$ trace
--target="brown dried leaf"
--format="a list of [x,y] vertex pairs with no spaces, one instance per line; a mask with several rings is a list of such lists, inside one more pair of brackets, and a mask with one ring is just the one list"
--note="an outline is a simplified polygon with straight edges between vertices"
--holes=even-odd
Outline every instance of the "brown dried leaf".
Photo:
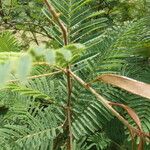
[[[135,111],[133,109],[126,105],[118,103],[110,102],[109,104],[113,106],[118,106],[122,108],[127,111],[127,112],[129,115],[134,121],[138,127],[139,131],[140,132],[138,136],[140,137],[140,141],[138,145],[138,150],[143,150],[144,143],[143,138],[142,132],[143,133],[140,119],[139,118]],[[130,129],[129,128],[130,132],[132,141],[132,149],[134,149],[134,137],[135,139],[134,132]]]
[[140,131],[142,132],[142,129],[141,122],[138,116],[134,110],[128,106],[123,104],[110,102],[109,104],[114,106],[118,106],[122,108],[127,111],[127,112],[137,125]]
[[109,84],[111,84],[115,86],[119,87],[127,91],[140,96],[150,99],[150,84],[147,84],[133,79],[123,76],[112,74],[105,74],[100,76],[96,79],[99,80],[100,80]]

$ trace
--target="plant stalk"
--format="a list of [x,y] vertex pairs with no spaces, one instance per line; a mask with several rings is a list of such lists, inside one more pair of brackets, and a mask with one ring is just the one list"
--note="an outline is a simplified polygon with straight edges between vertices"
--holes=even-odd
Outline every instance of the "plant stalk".
[[70,68],[68,65],[67,70],[67,80],[68,94],[67,109],[67,117],[68,127],[69,135],[67,136],[69,136],[67,144],[67,150],[72,150],[72,147],[73,143],[72,145],[73,139],[71,128],[71,120],[72,116],[71,109],[71,99],[72,87],[72,83],[70,73]]
[[68,37],[67,33],[67,29],[60,19],[59,17],[60,15],[61,14],[57,13],[53,6],[50,4],[51,3],[47,1],[49,0],[44,0],[44,1],[47,6],[49,11],[52,15],[54,20],[58,25],[60,28],[61,29],[64,41],[64,45],[67,45],[68,43],[68,38],[66,37]]
[[[72,150],[73,134],[72,136],[71,125],[71,120],[72,116],[71,109],[71,101],[72,85],[70,73],[70,66],[68,65],[66,69],[67,71],[67,85],[68,93],[67,108],[67,114],[66,118],[67,118],[64,124],[64,130],[66,127],[66,131],[68,135],[67,142],[67,150]],[[49,0],[44,0],[45,4],[47,5],[48,9],[52,16],[54,20],[58,25],[60,28],[61,29],[64,42],[64,45],[68,45],[68,34],[67,29],[59,17],[60,17],[60,14],[56,12],[55,8],[50,4],[51,3],[47,1]]]
[[76,80],[84,87],[88,90],[94,95],[98,98],[96,99],[99,100],[104,107],[108,110],[115,116],[127,127],[128,127],[128,129],[132,131],[138,135],[139,135],[143,134],[144,136],[148,137],[150,136],[145,133],[141,133],[140,130],[139,130],[135,128],[131,125],[130,126],[129,122],[122,117],[109,103],[111,102],[109,101],[103,97],[93,89],[90,85],[85,82],[79,77],[77,75],[70,71],[70,75]]

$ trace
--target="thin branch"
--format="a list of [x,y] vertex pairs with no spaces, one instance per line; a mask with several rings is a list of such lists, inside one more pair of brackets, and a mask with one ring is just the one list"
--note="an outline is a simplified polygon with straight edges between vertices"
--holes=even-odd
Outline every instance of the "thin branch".
[[37,40],[36,34],[31,28],[30,32],[32,33],[34,40],[37,45],[39,45],[38,38]]
[[[72,136],[71,125],[71,117],[72,119],[71,110],[71,100],[72,86],[70,72],[70,66],[68,65],[66,69],[67,71],[67,83],[68,93],[67,108],[67,119],[66,119],[64,128],[66,127],[66,123],[67,125],[66,132],[70,135],[68,135],[69,137],[67,143],[67,150],[72,150],[73,134]],[[58,25],[60,28],[62,32],[64,43],[64,45],[68,45],[68,34],[67,29],[63,23],[60,19],[59,16],[61,14],[58,14],[51,4],[46,0],[44,0],[44,1],[47,6],[50,13],[51,13],[54,20]]]
[[[49,35],[48,31],[44,28],[45,24],[42,25],[42,24],[39,24],[39,23],[34,23],[34,22],[24,22],[22,23],[22,22],[16,22],[16,24],[27,25],[30,26],[30,25],[33,25],[35,30],[35,27],[37,27],[40,28],[41,30],[43,30],[44,33],[41,33],[41,32],[34,30],[33,32],[43,35],[43,36],[47,36],[48,38],[53,39],[53,37]],[[17,30],[20,30],[19,28]],[[27,30],[27,31],[30,31],[30,30]],[[45,34],[44,34],[45,33]]]
[[[49,63],[42,61],[44,62],[35,62],[33,63],[34,67],[36,65],[43,65],[51,67],[56,67],[54,65],[50,65]],[[57,66],[57,68],[58,68],[58,67]]]
[[72,150],[72,148],[73,142],[72,144],[73,140],[73,137],[71,129],[71,121],[72,117],[71,106],[71,99],[72,87],[72,83],[70,73],[70,68],[68,65],[67,70],[67,80],[68,94],[67,109],[68,107],[67,112],[67,116],[68,126],[69,136],[67,144],[67,148],[68,150]]
[[[32,76],[27,77],[28,80],[39,78],[50,76],[55,75],[63,72],[61,71],[57,71],[55,72],[44,74]],[[19,79],[15,79],[13,80],[9,80],[8,83],[16,82],[21,81]]]
[[2,4],[2,0],[0,0],[0,15],[3,19],[4,15]]
[[44,0],[44,1],[47,6],[49,11],[52,15],[54,20],[58,25],[62,31],[62,33],[64,41],[64,45],[67,45],[68,43],[67,33],[67,29],[63,23],[59,18],[60,14],[56,12],[56,11],[50,3],[50,2],[47,1],[49,0]]
[[[46,130],[39,131],[35,133],[28,134],[20,138],[19,138],[15,141],[16,143],[29,138],[33,138],[35,136],[39,136],[44,133],[48,133],[46,132],[51,133],[49,132],[53,130],[53,128],[48,128],[50,129],[44,129]],[[54,129],[56,130],[62,127],[64,125],[61,125],[57,127]]]
[[[72,72],[70,70],[70,75],[76,80],[83,86],[87,89],[97,97],[97,101],[98,99],[104,107],[108,110],[121,121],[124,125],[128,127],[128,129],[132,130],[132,131],[138,135],[142,135],[142,134],[147,137],[149,138],[150,136],[149,134],[141,132],[141,131],[137,129],[130,125],[128,121],[126,120],[114,109],[112,107],[109,103],[111,102],[109,101],[103,97],[93,89],[90,85],[85,82],[79,77]],[[66,72],[67,74],[67,70],[63,70]]]

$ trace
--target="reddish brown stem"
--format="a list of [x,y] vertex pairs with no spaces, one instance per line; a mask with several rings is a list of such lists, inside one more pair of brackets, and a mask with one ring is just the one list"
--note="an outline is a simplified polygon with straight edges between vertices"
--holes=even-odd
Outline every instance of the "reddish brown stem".
[[[67,140],[67,150],[72,150],[73,134],[72,136],[71,125],[71,117],[72,119],[71,110],[71,100],[72,86],[70,73],[70,69],[69,64],[66,69],[67,71],[67,85],[68,93],[67,108],[67,112],[66,121],[65,125],[67,122],[67,133],[69,134],[68,136],[69,138]],[[51,2],[49,2],[46,0],[44,0],[45,4],[47,5],[48,9],[52,16],[54,20],[58,25],[60,28],[62,32],[64,43],[64,45],[68,45],[68,34],[67,29],[63,23],[60,19],[59,16],[60,14],[56,12],[56,11],[50,3]]]
[[64,41],[64,45],[67,45],[68,44],[68,40],[67,35],[68,37],[67,33],[67,29],[59,18],[59,16],[60,14],[56,12],[56,11],[50,3],[50,2],[47,1],[49,0],[44,0],[44,1],[47,6],[49,11],[52,15],[54,20],[58,25],[60,28],[61,29]]
[[69,135],[67,136],[69,136],[67,144],[67,148],[68,150],[72,150],[72,147],[73,143],[72,145],[73,139],[71,128],[71,123],[72,117],[71,113],[72,115],[71,110],[71,99],[72,87],[72,83],[70,75],[70,69],[68,65],[67,70],[67,80],[68,94],[67,109],[67,115],[68,127]]

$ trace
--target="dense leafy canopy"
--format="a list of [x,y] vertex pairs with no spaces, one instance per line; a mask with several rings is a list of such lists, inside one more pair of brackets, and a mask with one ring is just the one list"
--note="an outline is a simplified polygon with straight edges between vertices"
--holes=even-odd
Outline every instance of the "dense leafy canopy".
[[[150,2],[146,0],[62,0],[0,0],[0,105],[0,150],[69,150],[125,150],[135,148],[150,150],[149,140],[150,126],[150,100],[139,96],[133,94],[135,90],[128,87],[123,90],[106,83],[112,83],[116,85],[116,81],[97,82],[93,82],[98,77],[104,74],[114,74],[126,76],[133,79],[150,84],[150,65],[149,61],[150,51],[150,18],[149,14],[150,8]],[[128,127],[138,129],[138,134],[132,130]],[[123,81],[117,87],[124,87]],[[119,118],[123,115],[123,120]],[[118,112],[119,116],[114,112]],[[126,124],[124,120],[129,123]]]

